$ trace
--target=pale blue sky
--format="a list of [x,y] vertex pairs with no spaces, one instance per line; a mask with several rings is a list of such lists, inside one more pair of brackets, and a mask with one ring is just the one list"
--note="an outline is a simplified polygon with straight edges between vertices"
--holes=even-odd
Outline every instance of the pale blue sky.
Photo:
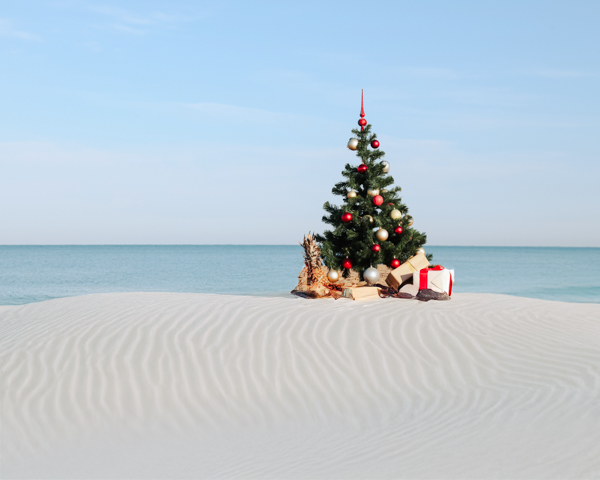
[[365,89],[366,118],[373,126],[417,227],[428,234],[428,243],[436,245],[527,245],[600,246],[600,55],[600,1],[450,1],[328,2],[72,1],[14,0],[0,3],[0,244],[200,244],[204,243],[293,244],[310,230],[322,231],[322,203],[335,199],[330,192],[346,162],[356,162],[346,143],[359,117],[361,87]]

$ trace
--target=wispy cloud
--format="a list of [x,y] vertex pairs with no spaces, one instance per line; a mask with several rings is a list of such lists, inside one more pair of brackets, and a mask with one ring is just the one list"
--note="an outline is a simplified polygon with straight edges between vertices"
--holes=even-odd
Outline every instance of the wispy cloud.
[[264,123],[270,123],[299,118],[300,116],[291,114],[274,112],[260,109],[250,108],[224,104],[216,103],[209,103],[205,102],[201,103],[188,104],[187,106],[209,117],[213,117],[237,121],[250,121]]
[[0,18],[0,36],[32,41],[41,41],[41,38],[37,35],[19,29],[14,26],[8,19],[4,19]]
[[435,79],[458,79],[461,75],[456,71],[448,68],[428,67],[401,67],[394,70],[399,74],[405,76],[406,76]]
[[549,78],[574,78],[593,77],[597,77],[600,75],[597,73],[586,72],[569,70],[551,69],[536,69],[528,72],[529,75],[544,77]]
[[137,13],[118,7],[110,5],[101,5],[89,4],[85,7],[89,11],[109,17],[111,21],[110,26],[114,29],[126,33],[137,35],[142,35],[147,33],[153,28],[161,27],[171,29],[176,28],[177,24],[188,21],[193,20],[196,16],[187,16],[156,11],[145,13]]

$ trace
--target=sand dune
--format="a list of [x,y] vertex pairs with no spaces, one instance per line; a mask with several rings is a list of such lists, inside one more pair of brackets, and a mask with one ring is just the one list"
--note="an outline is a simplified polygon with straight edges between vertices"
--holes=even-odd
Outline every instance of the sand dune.
[[366,302],[189,294],[129,293],[84,296],[0,309],[1,414],[0,473],[3,478],[594,478],[600,478],[600,305],[562,303],[486,294],[456,294],[452,301],[423,303],[391,299]]

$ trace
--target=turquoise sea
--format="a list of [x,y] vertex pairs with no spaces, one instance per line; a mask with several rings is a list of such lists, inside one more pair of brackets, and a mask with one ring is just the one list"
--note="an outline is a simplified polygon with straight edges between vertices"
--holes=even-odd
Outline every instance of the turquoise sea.
[[[62,297],[97,293],[139,291],[186,292],[255,295],[281,295],[293,289],[303,264],[301,247],[297,246],[272,246],[192,245],[186,246],[0,246],[0,305],[22,304]],[[486,292],[562,301],[600,303],[600,248],[490,247],[461,247],[427,246],[426,250],[434,255],[434,262],[456,270],[454,292]]]

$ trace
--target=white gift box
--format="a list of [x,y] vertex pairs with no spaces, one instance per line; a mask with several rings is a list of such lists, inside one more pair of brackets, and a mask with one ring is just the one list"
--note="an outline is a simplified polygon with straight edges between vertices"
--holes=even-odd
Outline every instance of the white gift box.
[[452,286],[454,282],[454,270],[449,270],[439,266],[432,268],[426,268],[419,271],[413,272],[413,283],[419,290],[430,289],[436,292],[445,293],[451,296],[452,290]]

